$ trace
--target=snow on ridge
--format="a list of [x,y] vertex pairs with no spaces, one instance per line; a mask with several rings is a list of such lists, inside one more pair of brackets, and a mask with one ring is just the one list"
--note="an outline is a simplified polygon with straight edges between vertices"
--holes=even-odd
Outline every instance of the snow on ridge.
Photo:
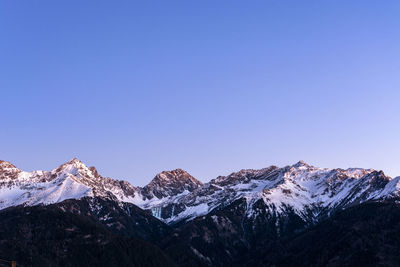
[[[28,172],[19,170],[15,176],[5,177],[0,180],[0,210],[10,206],[23,205],[50,204],[60,202],[64,200],[73,198],[78,199],[87,196],[93,196],[93,188],[83,182],[84,178],[93,178],[88,169],[81,161],[74,159],[51,171],[36,171]],[[0,172],[6,173],[3,168]]]
[[183,205],[181,213],[172,215],[164,214],[163,220],[169,223],[177,222],[183,219],[188,220],[205,214],[218,207],[227,205],[240,198],[244,198],[248,204],[248,216],[254,216],[252,205],[260,200],[277,212],[284,212],[289,207],[296,213],[302,217],[307,216],[308,209],[316,209],[315,216],[324,208],[333,209],[370,200],[396,196],[400,189],[400,178],[391,179],[380,172],[370,169],[353,168],[341,169],[317,168],[301,161],[293,165],[281,168],[273,167],[256,170],[249,169],[240,171],[227,176],[220,176],[190,193],[180,198],[171,198],[151,207],[161,209],[159,214],[163,214],[162,209],[168,210],[170,206],[171,199],[176,203]]
[[190,186],[186,185],[178,176],[173,176],[166,181],[164,175],[171,175],[174,171],[162,173],[155,177],[163,178],[160,182],[156,180],[148,185],[146,189],[133,186],[129,183],[99,176],[94,168],[89,168],[76,158],[51,171],[23,172],[8,162],[0,161],[0,209],[21,204],[34,205],[41,203],[48,204],[59,202],[69,198],[76,199],[88,196],[111,197],[115,200],[132,203],[144,209],[151,210],[156,217],[168,223],[175,223],[181,220],[189,220],[206,214],[216,208],[228,205],[234,201],[243,198],[247,201],[248,209],[248,217],[257,215],[251,207],[261,199],[265,204],[278,212],[284,212],[289,206],[301,216],[305,215],[305,211],[310,208],[322,209],[339,207],[370,200],[393,197],[398,195],[400,188],[400,177],[392,179],[372,169],[351,168],[345,169],[338,169],[318,168],[301,161],[293,165],[281,168],[273,166],[257,170],[249,169],[244,169],[226,176],[220,176],[204,184],[197,183],[194,178],[182,170],[175,170],[179,175],[184,174]]
[[[100,177],[94,167],[89,168],[79,160],[75,158],[50,171],[40,171],[26,172],[20,170],[10,163],[4,161],[0,161],[0,209],[23,204],[25,205],[48,204],[56,203],[68,199],[78,199],[89,196],[98,196],[135,204],[143,208],[149,208],[169,199],[168,195],[160,199],[148,193],[143,196],[143,188],[132,186],[129,182]],[[200,183],[186,172],[180,169],[169,172],[163,172],[161,176],[166,174],[171,175],[183,175],[187,180],[193,184]],[[174,197],[182,197],[190,192],[185,188]],[[177,184],[185,186],[184,181]]]

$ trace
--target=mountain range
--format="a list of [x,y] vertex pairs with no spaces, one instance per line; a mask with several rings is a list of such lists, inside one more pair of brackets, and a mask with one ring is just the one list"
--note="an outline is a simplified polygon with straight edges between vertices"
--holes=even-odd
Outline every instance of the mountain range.
[[[316,237],[310,231],[340,231],[335,228],[338,224],[329,222],[336,218],[347,219],[358,212],[348,213],[354,209],[373,210],[372,214],[388,204],[392,210],[397,210],[400,188],[400,177],[392,178],[377,170],[356,168],[344,169],[317,168],[301,161],[286,167],[271,166],[260,170],[244,169],[226,176],[220,176],[206,183],[201,182],[182,169],[160,172],[144,187],[133,186],[128,182],[100,176],[95,167],[88,167],[76,158],[50,171],[25,172],[8,162],[0,160],[0,206],[2,217],[0,224],[4,229],[12,228],[19,219],[24,227],[47,224],[49,229],[57,228],[79,229],[76,240],[70,242],[72,247],[77,241],[81,246],[85,236],[93,237],[94,233],[87,233],[80,228],[90,229],[85,223],[90,223],[101,229],[102,237],[107,236],[107,242],[117,253],[122,253],[120,247],[128,248],[139,242],[158,248],[146,250],[142,257],[151,257],[153,251],[157,254],[153,266],[159,266],[162,261],[165,265],[194,266],[273,266],[302,266],[296,261],[302,257],[308,260],[306,266],[352,266],[345,263],[362,264],[360,256],[366,248],[362,245],[355,248],[354,258],[343,261],[334,253],[317,253],[309,236]],[[59,242],[66,242],[61,239],[51,247],[58,247],[57,252],[41,256],[40,265],[66,266],[70,255],[66,253],[60,253]],[[20,215],[42,212],[59,221],[63,214],[72,214],[78,218],[74,225],[54,226],[52,220],[40,218]],[[370,252],[372,266],[400,263],[399,257],[383,256],[380,250]],[[29,237],[33,245],[39,242],[34,235],[11,236],[8,232],[8,239],[0,238],[0,252],[13,239],[23,240]],[[125,252],[122,256],[128,266],[151,266]],[[14,257],[27,264],[27,259],[39,253],[31,249],[30,256],[15,254]],[[92,265],[97,257],[89,257],[79,254],[75,259],[87,259],[86,264]],[[294,250],[293,241],[302,244],[303,251]],[[397,239],[385,245],[400,249]],[[314,253],[314,258],[307,258],[307,248]],[[17,250],[22,251],[28,244],[22,242]],[[383,227],[397,229],[397,222]],[[73,261],[70,266],[79,266],[81,261]],[[91,247],[96,247],[96,242],[88,241]],[[104,261],[104,266],[115,262],[115,256],[112,262]],[[61,259],[56,261],[51,257],[55,254]],[[348,235],[351,242],[356,237]],[[361,215],[354,215],[355,222]],[[355,225],[346,222],[349,228]],[[118,240],[118,245],[114,245],[114,240]],[[321,228],[324,223],[329,226]]]

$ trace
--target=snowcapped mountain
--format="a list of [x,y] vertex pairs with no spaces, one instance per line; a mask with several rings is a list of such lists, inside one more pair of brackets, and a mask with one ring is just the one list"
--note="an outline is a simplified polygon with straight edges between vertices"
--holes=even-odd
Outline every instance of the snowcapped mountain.
[[57,203],[67,199],[79,199],[83,197],[101,197],[120,202],[126,202],[134,204],[144,209],[151,210],[154,216],[168,223],[172,224],[204,215],[215,209],[221,209],[239,199],[246,199],[246,214],[248,218],[257,217],[260,212],[259,201],[263,202],[263,209],[275,214],[283,213],[289,210],[294,212],[303,219],[312,220],[323,214],[327,214],[336,209],[340,209],[369,200],[376,200],[397,197],[399,193],[400,183],[400,177],[393,179],[385,175],[382,171],[354,168],[345,170],[339,169],[316,168],[301,161],[293,165],[280,168],[273,166],[258,170],[242,170],[226,176],[220,176],[207,183],[203,184],[182,169],[166,171],[156,175],[152,181],[143,188],[132,186],[130,183],[100,176],[94,167],[88,167],[76,158],[51,171],[45,171],[23,172],[9,162],[0,161],[0,209],[21,204],[30,205]]
[[165,171],[157,175],[149,184],[142,188],[133,186],[129,182],[105,178],[99,175],[95,167],[88,167],[76,158],[68,162],[51,171],[40,171],[26,172],[19,169],[11,163],[4,161],[0,161],[0,209],[23,204],[33,206],[41,203],[46,204],[50,204],[60,202],[67,199],[79,199],[85,197],[100,197],[122,202],[132,203],[142,207],[151,207],[160,203],[164,200],[172,197],[186,195],[203,184],[181,169],[170,171]]
[[400,185],[400,177],[392,179],[382,172],[369,169],[352,168],[347,170],[339,169],[316,168],[301,161],[293,165],[282,168],[274,166],[259,170],[243,170],[233,173],[228,176],[221,176],[214,179],[189,194],[171,199],[160,204],[162,218],[169,223],[173,223],[194,218],[206,214],[212,210],[226,206],[238,199],[245,199],[247,204],[246,216],[256,218],[258,211],[254,204],[262,200],[265,209],[272,213],[278,214],[291,210],[304,219],[312,219],[336,209],[340,209],[370,200],[390,198],[398,196]]

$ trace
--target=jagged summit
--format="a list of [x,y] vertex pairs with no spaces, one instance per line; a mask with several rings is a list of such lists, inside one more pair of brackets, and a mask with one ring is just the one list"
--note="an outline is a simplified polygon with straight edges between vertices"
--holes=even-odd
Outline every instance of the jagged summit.
[[173,178],[175,177],[180,178],[184,178],[188,176],[189,175],[185,170],[178,168],[170,171],[163,171],[156,176],[163,176],[165,178]]
[[[253,179],[260,179],[264,178],[270,174],[271,172],[280,168],[274,165],[265,168],[259,169],[241,169],[240,171],[234,172],[226,176],[219,176],[215,179],[211,180],[212,183],[222,185],[236,184],[239,182],[246,182]],[[287,168],[288,169],[292,168],[301,171],[309,171],[323,168],[317,168],[309,164],[302,160],[301,160],[296,163],[292,165],[284,167],[283,169]]]
[[150,199],[153,197],[161,198],[173,195],[183,194],[185,191],[190,192],[202,186],[202,183],[192,176],[187,172],[181,169],[176,169],[171,171],[164,171],[156,175],[149,184],[144,187],[142,193],[145,197]]
[[250,180],[254,180],[261,179],[268,175],[273,171],[279,169],[277,166],[272,165],[272,166],[266,168],[260,169],[241,169],[240,171],[234,172],[226,176],[219,176],[216,178],[211,180],[209,183],[214,184],[220,186],[230,186],[235,185],[241,183],[246,183],[250,181]]
[[75,157],[73,158],[69,161],[66,163],[73,164],[83,164],[82,161],[81,161],[77,158]]
[[300,167],[313,167],[313,166],[308,164],[304,161],[303,160],[299,160],[298,162],[291,166],[299,168]]
[[2,169],[9,168],[13,168],[17,169],[17,167],[11,163],[7,161],[1,160],[0,161],[0,170]]
[[1,160],[0,161],[0,179],[7,179],[7,178],[11,179],[15,179],[17,178],[19,173],[21,173],[21,170],[19,169],[14,165],[9,162]]
[[92,166],[90,167],[89,168],[89,169],[96,178],[100,178],[101,177],[98,172],[96,168],[97,167]]
[[178,168],[178,169],[173,170],[169,171],[163,171],[155,176],[151,182],[150,183],[157,181],[161,181],[165,183],[168,183],[172,181],[178,181],[182,183],[192,183],[201,185],[202,183],[196,179],[194,177],[184,170]]

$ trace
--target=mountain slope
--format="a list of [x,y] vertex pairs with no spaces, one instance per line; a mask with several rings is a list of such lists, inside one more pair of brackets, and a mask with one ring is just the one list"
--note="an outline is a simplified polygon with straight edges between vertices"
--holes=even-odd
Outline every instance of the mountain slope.
[[59,203],[52,204],[52,206],[66,212],[85,216],[91,219],[92,221],[102,225],[109,231],[119,235],[137,238],[143,240],[149,241],[157,243],[161,239],[171,233],[173,229],[164,223],[151,215],[151,212],[145,211],[130,203],[124,202],[118,202],[98,197],[85,197],[80,199],[69,199]]
[[253,205],[261,211],[256,218],[246,216],[248,206],[245,198],[241,198],[222,208],[215,209],[205,216],[198,217],[177,228],[173,233],[163,240],[161,246],[180,266],[227,266],[234,265],[241,266],[238,261],[249,254],[253,249],[271,244],[282,238],[288,237],[307,228],[310,224],[294,212],[289,210],[285,213],[270,213],[261,199]]
[[[340,211],[333,212],[330,216],[310,224],[295,213],[289,212],[276,215],[266,212],[253,220],[244,216],[247,202],[243,199],[235,202],[220,210],[215,210],[204,216],[195,219],[177,228],[173,234],[169,235],[161,246],[180,266],[307,266],[400,266],[400,257],[398,253],[400,246],[400,205],[397,200],[370,201],[352,206]],[[264,202],[260,201],[256,204],[262,210]]]
[[294,237],[280,240],[274,247],[261,247],[257,250],[253,252],[246,262],[242,262],[241,266],[355,266],[400,266],[400,257],[399,253],[400,243],[400,204],[396,201],[385,201],[381,202],[369,202],[354,206],[338,213],[316,225],[298,234]]

